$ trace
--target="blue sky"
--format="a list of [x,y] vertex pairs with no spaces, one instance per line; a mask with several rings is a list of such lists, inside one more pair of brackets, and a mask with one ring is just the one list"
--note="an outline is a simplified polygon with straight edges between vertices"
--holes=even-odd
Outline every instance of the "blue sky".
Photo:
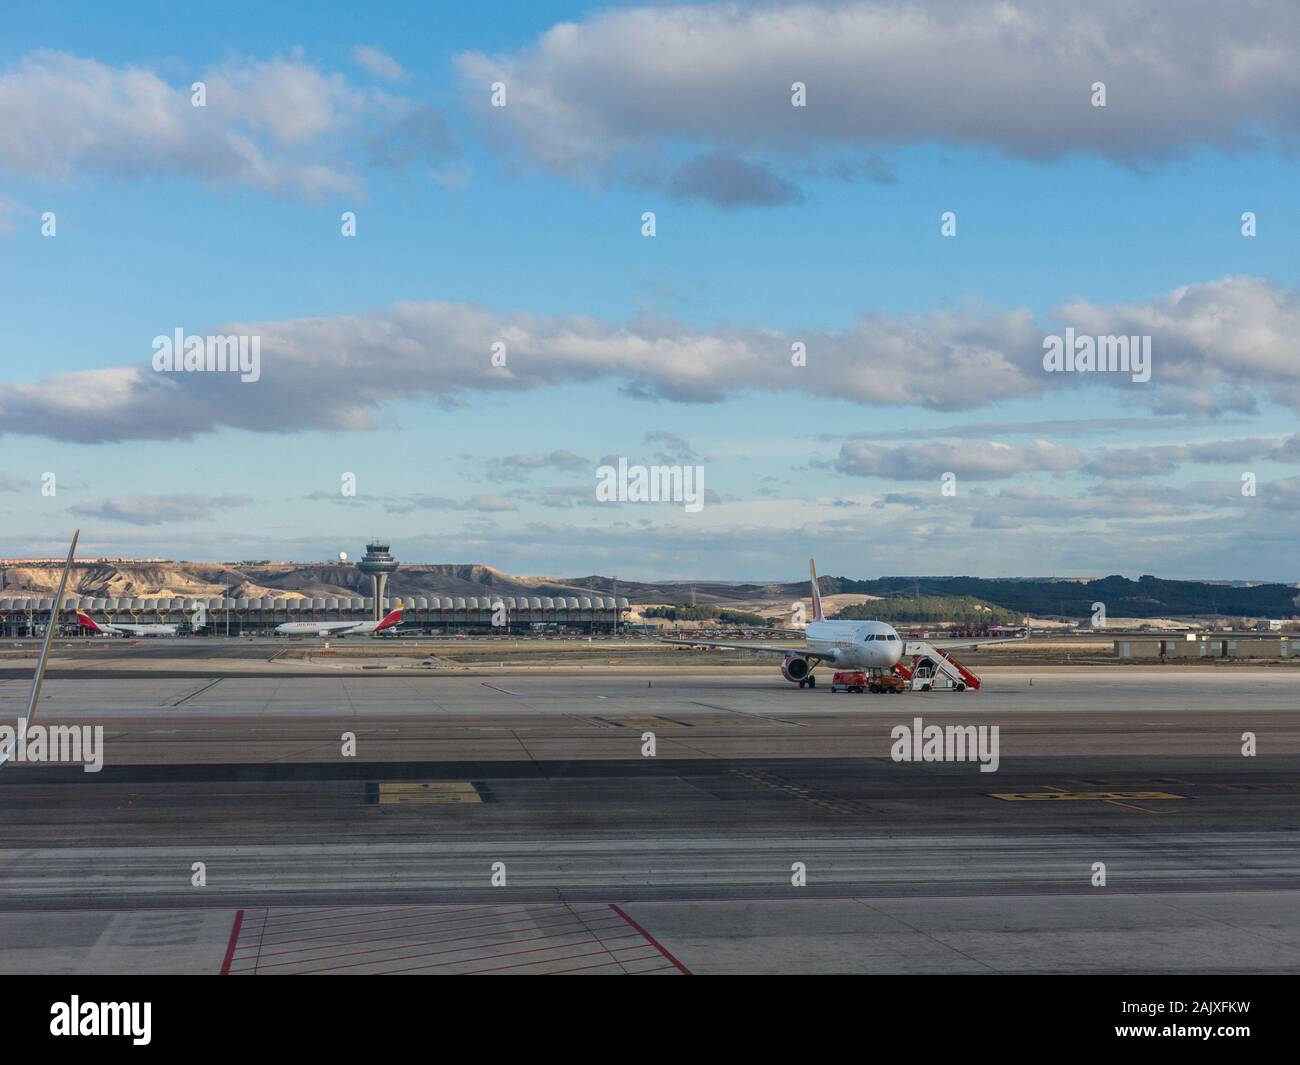
[[[16,5],[0,53],[0,555],[52,554],[79,523],[87,554],[212,559],[329,557],[380,531],[408,561],[480,562],[527,574],[791,580],[813,553],[826,573],[1128,574],[1300,581],[1291,529],[1300,506],[1297,441],[1296,87],[1284,57],[1300,37],[1293,11],[1261,2],[1233,22],[1207,7],[1198,29],[1055,5],[965,6],[917,3],[754,6],[748,9],[526,3],[472,9],[398,4],[359,18],[342,5],[223,5],[218,13],[132,3],[129,17],[92,5]],[[263,336],[264,380],[230,387],[200,374],[162,380],[149,367],[152,337],[180,328],[197,335],[243,330]],[[703,466],[709,501],[697,515],[676,504],[594,503],[595,467],[615,457]],[[1064,329],[1152,336],[1152,380],[1043,373],[1040,340]],[[490,369],[490,343],[508,336],[509,380]],[[808,108],[789,106],[792,78],[808,85]],[[208,108],[188,106],[195,80],[208,84]],[[340,236],[341,212],[357,212],[358,236]],[[791,342],[807,343],[808,366],[790,366]],[[1090,85],[1107,82],[1107,107],[1090,106]],[[487,103],[496,78],[508,88],[504,109]],[[942,212],[957,213],[957,236],[940,236]],[[1259,235],[1242,236],[1241,212],[1255,212]],[[656,236],[641,236],[642,212],[656,212]],[[357,496],[339,494],[342,474],[356,473]],[[57,214],[57,236],[41,235],[44,211]],[[57,495],[41,495],[43,473],[57,474]]]

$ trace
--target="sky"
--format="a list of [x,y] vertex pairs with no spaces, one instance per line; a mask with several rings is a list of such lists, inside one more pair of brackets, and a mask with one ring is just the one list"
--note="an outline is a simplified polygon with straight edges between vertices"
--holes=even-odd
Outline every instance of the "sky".
[[[361,14],[344,4],[7,4],[0,74],[0,557],[60,555],[79,526],[82,556],[324,561],[381,536],[403,562],[482,563],[524,575],[793,581],[815,555],[821,572],[840,575],[1107,576],[1300,581],[1295,525],[1300,513],[1300,201],[1300,8],[1286,1],[1182,4],[1175,24],[1156,3],[902,0],[886,3],[384,5]],[[258,373],[158,368],[155,338],[255,337]],[[704,491],[698,503],[599,497],[600,469],[671,466]],[[1132,337],[1151,352],[1145,371],[1045,364],[1053,338]]]

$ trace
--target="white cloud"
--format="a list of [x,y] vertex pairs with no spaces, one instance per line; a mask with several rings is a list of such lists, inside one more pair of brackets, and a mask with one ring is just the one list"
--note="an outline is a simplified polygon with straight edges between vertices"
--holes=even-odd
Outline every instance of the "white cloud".
[[460,500],[428,495],[418,495],[385,500],[384,505],[385,510],[391,513],[408,513],[420,510],[472,511],[480,513],[512,512],[518,509],[515,503],[509,498],[498,495],[476,494],[465,500]]
[[887,447],[855,440],[844,443],[832,467],[840,472],[856,476],[880,477],[893,480],[937,480],[948,471],[965,480],[988,480],[1020,476],[1033,471],[1064,471],[1076,469],[1083,463],[1083,457],[1075,448],[1042,440],[1013,445],[996,442],[926,442]]
[[1285,439],[1256,437],[1206,441],[1193,444],[1166,444],[1100,449],[1080,471],[1085,474],[1109,478],[1129,478],[1168,474],[1187,464],[1236,464],[1257,459],[1287,462],[1300,461],[1300,434]]
[[679,435],[666,430],[651,430],[644,435],[644,441],[649,444],[658,444],[662,449],[653,456],[656,462],[669,464],[695,462],[700,459],[688,440]]
[[[216,187],[247,186],[272,194],[320,200],[335,195],[359,196],[363,188],[349,155],[362,139],[373,157],[390,139],[402,143],[401,153],[432,160],[451,147],[427,117],[429,110],[410,101],[353,87],[341,75],[322,72],[299,57],[233,61],[169,84],[152,70],[137,66],[116,67],[60,51],[33,51],[0,75],[0,173],[45,182],[66,180],[83,171],[128,178],[186,176]],[[206,84],[206,107],[191,106],[191,82]]]
[[353,58],[361,66],[375,76],[388,81],[405,81],[409,79],[409,75],[401,65],[392,57],[378,48],[365,45],[356,45],[353,50]]
[[[1228,278],[1184,287],[1144,303],[1105,308],[1081,303],[1056,314],[1096,333],[1153,331],[1153,378],[1147,384],[1131,384],[1126,375],[1043,373],[1041,362],[1044,328],[1026,309],[945,311],[899,316],[867,315],[843,330],[803,330],[787,335],[760,326],[705,329],[661,320],[613,324],[586,317],[495,312],[461,303],[409,301],[372,314],[220,325],[220,334],[256,333],[262,337],[262,377],[255,385],[215,373],[156,374],[149,368],[146,338],[138,364],[60,374],[33,382],[0,385],[0,427],[8,431],[80,441],[184,438],[224,427],[283,433],[308,429],[365,430],[381,425],[393,403],[421,398],[449,402],[477,392],[520,391],[601,380],[619,383],[629,396],[702,404],[758,391],[831,397],[871,406],[915,406],[939,410],[968,410],[1060,390],[1108,386],[1164,412],[1232,410],[1268,399],[1300,410],[1300,363],[1291,357],[1291,338],[1300,334],[1300,299],[1292,289],[1256,278]],[[507,343],[509,367],[491,367],[491,343]],[[792,340],[807,344],[807,366],[790,365]]]
[[86,517],[141,526],[187,521],[204,521],[213,519],[217,510],[246,505],[250,500],[248,496],[235,495],[207,496],[181,493],[168,495],[137,495],[109,497],[96,502],[76,505],[70,508],[73,513]]
[[527,455],[517,454],[488,460],[486,476],[492,481],[521,481],[534,471],[545,469],[570,471],[593,467],[589,461],[565,449],[558,449],[545,454]]
[[[798,197],[778,175],[765,173],[755,153],[804,167],[812,150],[835,152],[938,141],[983,148],[1030,160],[1051,160],[1077,151],[1127,164],[1170,158],[1196,145],[1235,150],[1269,136],[1293,144],[1300,127],[1300,72],[1292,59],[1300,46],[1300,9],[1287,0],[1245,0],[1228,8],[1213,0],[1189,0],[1172,20],[1160,4],[1105,0],[1083,5],[1062,0],[861,0],[854,2],[648,6],[599,11],[577,21],[557,24],[526,47],[506,54],[463,53],[456,58],[465,94],[491,135],[548,170],[585,178],[653,167],[664,153],[683,144],[702,153],[690,189],[699,194],[722,183],[724,196],[740,188],[741,202],[782,203]],[[498,80],[507,84],[507,107],[491,108],[489,86]],[[807,85],[807,107],[791,107],[791,85],[798,80]],[[1091,107],[1091,85],[1106,82],[1107,108]]]
[[1261,394],[1294,409],[1300,409],[1300,362],[1293,357],[1295,337],[1300,334],[1300,293],[1281,284],[1251,276],[1231,276],[1212,281],[1181,286],[1162,296],[1136,304],[1100,306],[1081,300],[1060,308],[1054,315],[1083,334],[1133,336],[1152,335],[1152,378],[1157,388],[1139,392],[1156,410],[1185,412],[1252,409]]

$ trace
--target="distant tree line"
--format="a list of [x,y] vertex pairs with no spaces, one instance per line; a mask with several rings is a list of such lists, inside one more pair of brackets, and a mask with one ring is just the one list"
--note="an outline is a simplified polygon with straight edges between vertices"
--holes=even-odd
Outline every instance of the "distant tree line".
[[905,623],[951,622],[963,627],[1018,624],[1022,618],[1011,610],[994,606],[973,597],[929,595],[919,596],[885,598],[845,607],[834,616],[838,619],[853,620],[872,619]]
[[672,621],[702,621],[715,620],[726,624],[745,625],[763,625],[762,618],[756,614],[743,611],[723,609],[713,606],[701,605],[699,606],[661,606],[649,607],[642,611],[643,617],[650,618],[662,618]]
[[1105,603],[1107,614],[1114,617],[1150,617],[1218,615],[1283,618],[1300,616],[1296,586],[1277,583],[1238,587],[1194,581],[1165,580],[1147,575],[1134,580],[1115,575],[1091,581],[999,580],[968,577],[888,577],[865,581],[826,577],[818,582],[823,595],[850,593],[882,596],[900,601],[930,596],[966,596],[1009,610],[1017,621],[1025,615],[1085,618],[1092,615],[1096,601]]

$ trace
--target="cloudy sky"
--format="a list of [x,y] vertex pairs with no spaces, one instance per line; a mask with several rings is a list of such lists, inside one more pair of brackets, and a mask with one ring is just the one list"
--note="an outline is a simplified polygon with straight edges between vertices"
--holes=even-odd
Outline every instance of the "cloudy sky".
[[[361,17],[345,4],[132,5],[129,19],[92,4],[8,5],[0,80],[0,555],[56,554],[79,524],[84,554],[321,560],[382,533],[404,561],[481,562],[524,574],[794,580],[811,554],[833,574],[1105,575],[1300,580],[1300,287],[1300,9],[1290,2],[1183,3],[1173,24],[1159,3],[902,0],[880,3],[386,5]],[[618,461],[702,467],[707,505],[596,501],[597,466]],[[154,370],[154,337],[183,333],[260,337],[260,378]],[[1127,373],[1045,372],[1044,338],[1065,333],[1151,337],[1150,381]]]

